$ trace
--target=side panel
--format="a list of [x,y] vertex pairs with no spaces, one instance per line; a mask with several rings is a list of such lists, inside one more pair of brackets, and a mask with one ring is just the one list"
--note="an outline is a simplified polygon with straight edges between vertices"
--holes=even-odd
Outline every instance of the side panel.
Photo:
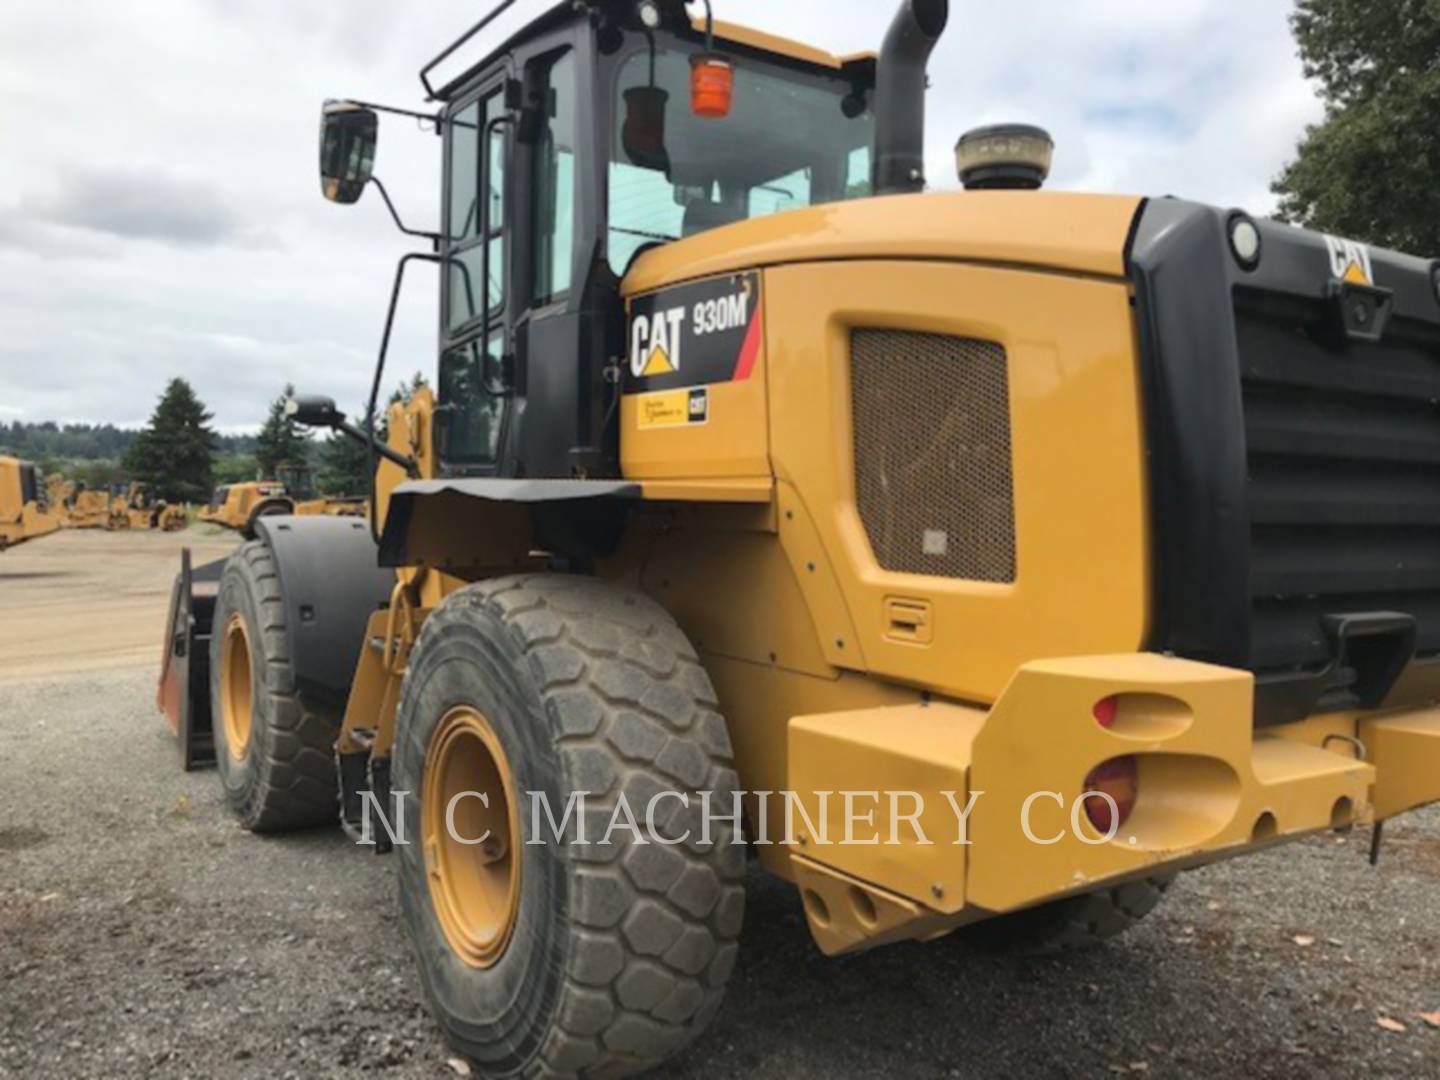
[[[766,273],[767,331],[772,456],[778,481],[789,485],[818,532],[814,572],[837,575],[859,639],[855,644],[833,642],[835,663],[975,701],[994,701],[1021,664],[1044,657],[1136,651],[1146,634],[1149,563],[1144,455],[1134,329],[1125,283],[967,265],[855,262],[777,268]],[[980,582],[881,570],[857,506],[851,379],[851,332],[867,328],[908,331],[986,341],[1004,347],[1008,377],[1016,553],[1014,583]],[[958,537],[947,542],[973,545],[975,537]],[[919,611],[924,627],[904,622]]]
[[631,301],[621,417],[621,465],[626,479],[698,479],[768,477],[770,472],[767,408],[768,377],[763,348],[764,303],[759,272],[715,278],[642,296]]

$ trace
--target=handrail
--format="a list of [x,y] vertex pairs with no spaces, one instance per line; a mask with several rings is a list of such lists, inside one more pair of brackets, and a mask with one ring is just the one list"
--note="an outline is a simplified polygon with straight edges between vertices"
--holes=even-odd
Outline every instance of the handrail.
[[439,94],[429,79],[429,75],[442,63],[447,60],[514,5],[518,0],[501,0],[500,4],[480,21],[421,69],[420,78],[428,96],[427,100],[438,100]]

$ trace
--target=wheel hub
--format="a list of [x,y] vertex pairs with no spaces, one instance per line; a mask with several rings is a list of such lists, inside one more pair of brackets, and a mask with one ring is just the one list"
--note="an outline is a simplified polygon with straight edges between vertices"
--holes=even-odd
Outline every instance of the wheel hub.
[[242,615],[237,612],[231,615],[225,627],[220,677],[222,721],[229,755],[237,764],[245,758],[252,737],[254,700],[252,670],[252,658],[247,626]]
[[461,707],[449,712],[436,730],[427,753],[422,796],[422,835],[427,876],[432,904],[445,937],[456,954],[470,967],[489,968],[501,958],[512,936],[519,905],[521,839],[513,779],[503,748],[486,718],[473,708]]

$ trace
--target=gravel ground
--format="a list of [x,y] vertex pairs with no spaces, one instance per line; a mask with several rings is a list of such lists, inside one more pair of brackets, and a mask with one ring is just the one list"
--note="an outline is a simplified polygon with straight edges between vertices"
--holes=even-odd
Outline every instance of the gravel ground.
[[[153,707],[155,667],[20,677],[0,671],[0,1077],[327,1076],[446,1077],[450,1056],[429,1019],[397,913],[391,861],[356,851],[336,830],[260,840],[230,823],[214,773],[182,774],[168,733]],[[1122,941],[1081,957],[1027,962],[984,956],[955,939],[827,961],[811,945],[796,898],[786,887],[752,873],[746,934],[731,994],[713,1032],[667,1073],[673,1076],[857,1077],[1148,1076],[1440,1076],[1440,1034],[1417,1016],[1440,1008],[1440,810],[1394,824],[1380,869],[1365,863],[1368,834],[1323,838],[1188,874],[1156,915]],[[0,565],[0,655],[20,636]],[[1405,1032],[1384,1031],[1381,1018],[1399,1020]]]
[[[162,722],[152,711],[153,670],[0,684],[0,1074],[20,1076],[341,1076],[363,1071],[394,1077],[446,1076],[448,1054],[428,1017],[397,915],[390,861],[358,852],[334,830],[281,839],[253,838],[228,821],[213,773],[181,774]],[[1325,838],[1187,875],[1158,914],[1123,941],[1080,958],[1022,962],[981,956],[952,940],[827,962],[813,948],[790,891],[754,873],[742,956],[726,1008],[711,1035],[671,1070],[674,1076],[909,1077],[1153,1075],[1440,1076],[1440,1036],[1415,1014],[1440,1009],[1440,813],[1432,811],[1395,826],[1382,868],[1372,872],[1364,860],[1365,837]],[[1403,1021],[1405,1034],[1380,1029],[1381,1015]]]

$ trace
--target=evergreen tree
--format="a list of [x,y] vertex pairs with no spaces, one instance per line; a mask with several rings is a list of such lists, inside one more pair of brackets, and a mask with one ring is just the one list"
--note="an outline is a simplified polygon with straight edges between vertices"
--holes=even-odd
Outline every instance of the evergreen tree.
[[213,419],[186,380],[177,377],[169,383],[149,423],[134,441],[124,458],[125,469],[135,479],[147,484],[157,496],[170,502],[206,502],[213,489],[213,457],[218,439],[208,423]]
[[[359,495],[368,493],[370,485],[370,463],[368,449],[365,445],[341,433],[332,433],[323,443],[321,449],[321,462],[318,481],[322,492],[331,495]],[[355,422],[364,429],[363,417]]]
[[[324,493],[332,495],[359,495],[370,492],[371,468],[368,449],[365,445],[338,433],[333,433],[323,442],[318,484]],[[418,390],[429,385],[423,373],[417,372],[413,377],[399,385],[389,398],[389,405],[407,404]],[[377,441],[388,442],[388,410],[382,410],[376,428]],[[355,424],[363,430],[365,426],[364,410],[357,410]]]
[[281,465],[300,464],[308,461],[309,448],[309,436],[295,425],[286,414],[286,404],[295,393],[293,385],[287,385],[283,394],[272,403],[267,419],[258,437],[255,455],[265,479],[276,479]]
[[1426,256],[1440,256],[1440,67],[1440,3],[1435,0],[1299,0],[1292,20],[1307,77],[1318,80],[1327,107],[1324,122],[1308,129],[1297,158],[1276,181],[1274,189],[1281,197],[1281,219]]

